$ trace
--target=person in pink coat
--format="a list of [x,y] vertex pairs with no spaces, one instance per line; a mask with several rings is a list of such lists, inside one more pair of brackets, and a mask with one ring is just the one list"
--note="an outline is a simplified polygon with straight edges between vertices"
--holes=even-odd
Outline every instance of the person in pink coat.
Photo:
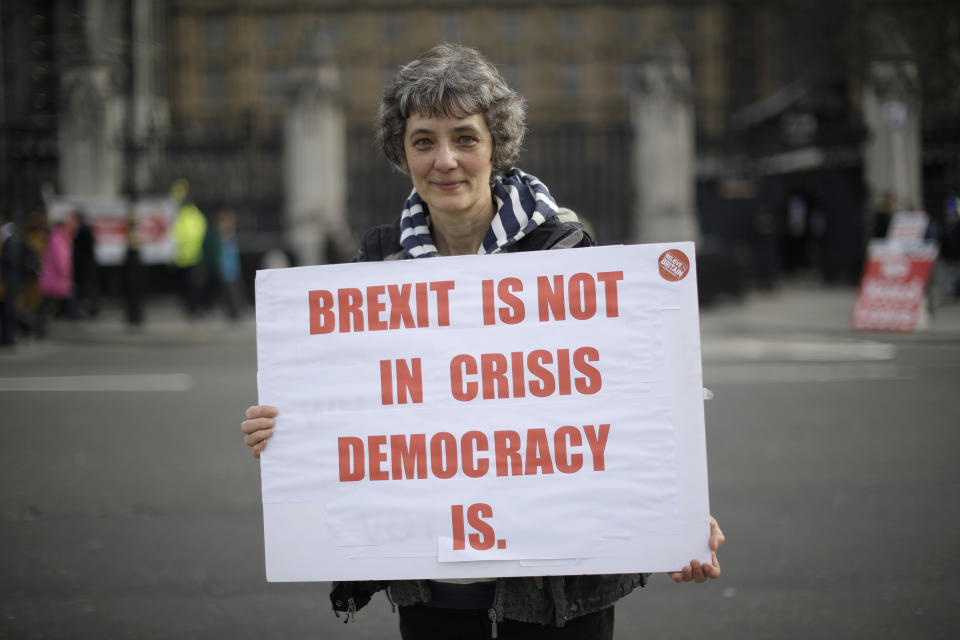
[[38,286],[43,299],[38,309],[35,328],[39,337],[45,336],[46,315],[52,302],[57,303],[62,311],[72,314],[73,279],[72,264],[72,237],[70,225],[59,221],[52,229],[44,252]]

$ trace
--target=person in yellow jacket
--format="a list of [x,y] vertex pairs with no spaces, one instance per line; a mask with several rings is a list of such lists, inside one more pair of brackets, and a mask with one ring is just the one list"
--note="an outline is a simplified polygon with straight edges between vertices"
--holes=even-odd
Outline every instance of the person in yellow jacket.
[[171,190],[171,197],[179,207],[171,232],[174,245],[174,264],[177,269],[181,293],[186,312],[191,317],[197,316],[201,308],[200,296],[202,275],[200,266],[203,256],[203,243],[207,228],[207,219],[195,204],[187,200],[188,186],[187,182],[181,179],[176,181]]

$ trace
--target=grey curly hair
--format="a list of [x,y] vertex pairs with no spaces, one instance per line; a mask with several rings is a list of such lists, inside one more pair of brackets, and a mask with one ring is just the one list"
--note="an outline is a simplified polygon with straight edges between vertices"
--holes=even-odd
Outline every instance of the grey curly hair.
[[494,66],[478,50],[457,44],[443,43],[435,46],[413,61],[403,66],[385,88],[376,119],[376,139],[387,159],[403,171],[405,162],[404,141],[406,120],[412,114],[423,114],[430,117],[449,117],[460,118],[479,113],[483,115],[493,140],[493,176],[505,174],[517,162],[525,129],[525,99],[510,88]]

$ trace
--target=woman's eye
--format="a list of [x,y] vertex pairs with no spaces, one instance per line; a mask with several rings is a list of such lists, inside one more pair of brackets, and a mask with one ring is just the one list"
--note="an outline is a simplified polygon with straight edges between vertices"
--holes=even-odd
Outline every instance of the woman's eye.
[[431,143],[430,139],[426,138],[421,138],[413,141],[413,146],[420,149],[429,147]]
[[476,143],[476,139],[472,136],[462,136],[458,139],[460,144],[468,145]]

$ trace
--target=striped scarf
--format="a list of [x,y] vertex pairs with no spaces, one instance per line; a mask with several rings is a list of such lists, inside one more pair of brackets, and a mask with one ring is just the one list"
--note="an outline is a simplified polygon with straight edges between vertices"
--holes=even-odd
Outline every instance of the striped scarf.
[[[478,251],[478,255],[497,253],[522,238],[557,213],[557,205],[546,186],[537,178],[514,167],[503,176],[498,176],[491,187],[497,211]],[[414,189],[404,204],[400,222],[401,234],[400,241],[402,246],[413,258],[430,257],[438,255],[430,230],[428,206]]]

